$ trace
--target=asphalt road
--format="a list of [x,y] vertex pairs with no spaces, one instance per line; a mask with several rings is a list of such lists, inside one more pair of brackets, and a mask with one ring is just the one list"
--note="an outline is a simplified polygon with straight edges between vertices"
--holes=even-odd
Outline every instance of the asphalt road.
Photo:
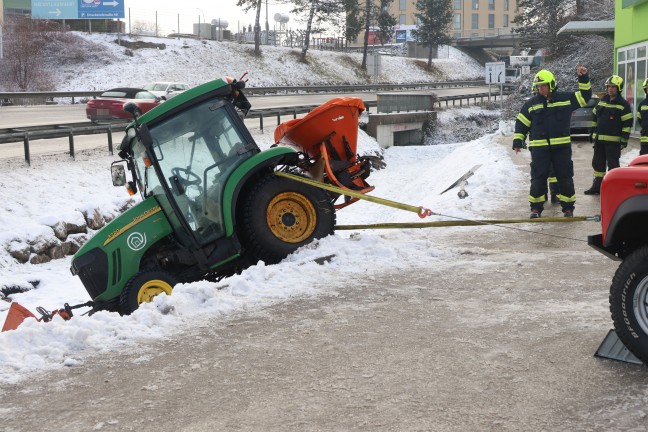
[[[38,376],[28,382],[0,388],[0,422],[3,431],[62,430],[213,431],[552,431],[645,430],[648,368],[595,358],[593,354],[612,325],[607,302],[608,288],[617,264],[588,248],[585,237],[600,230],[596,222],[516,225],[525,231],[487,227],[466,227],[459,235],[439,229],[422,232],[442,248],[465,251],[450,272],[425,265],[402,272],[387,268],[378,274],[362,275],[336,290],[335,294],[292,300],[260,311],[204,322],[180,336],[153,343],[143,343],[136,352],[113,352],[86,358],[82,365]],[[577,194],[576,215],[598,214],[598,198],[581,195],[591,182],[591,144],[577,141],[574,146]],[[511,191],[493,191],[510,195],[510,206],[486,218],[525,217],[528,213],[528,184],[512,186]],[[518,155],[510,157],[528,170],[528,152]],[[544,216],[560,215],[558,206],[547,206]],[[510,138],[501,137],[501,145],[510,148]],[[627,151],[637,152],[636,142]]]
[[[15,106],[0,106],[0,129],[26,126],[56,124],[86,121],[85,110],[85,104],[63,105]],[[358,93],[338,93],[286,95],[252,96],[249,99],[254,109],[260,109],[304,105],[321,104],[335,97],[346,96],[360,97],[367,101],[376,101],[376,93],[360,92]],[[433,92],[440,96],[445,96],[480,93],[488,93],[488,86],[467,87],[412,91],[406,93],[428,93]],[[498,92],[498,88],[492,87],[493,93]]]
[[[14,106],[0,106],[0,129],[26,126],[82,122],[86,120],[84,104],[68,105]],[[320,94],[254,96],[250,98],[253,108],[259,109],[296,106],[300,105],[321,104],[335,97],[346,96],[362,97],[365,101],[375,101],[378,93],[368,93],[335,94],[331,93]],[[69,146],[68,137],[48,140],[30,140],[30,152],[31,156],[47,154],[60,154],[69,152]],[[108,138],[106,134],[101,138],[90,135],[81,135],[74,138],[75,151],[80,151],[91,148],[104,147],[108,150]],[[481,87],[467,87],[432,90],[409,91],[406,93],[428,93],[433,90],[437,95],[442,96],[483,93],[488,93],[488,86]],[[24,144],[20,142],[0,144],[0,158],[11,158],[24,157]],[[265,127],[272,131],[277,124],[277,118],[265,118]],[[115,132],[112,137],[115,149],[123,137],[123,132]],[[259,128],[259,119],[245,119],[248,128]],[[293,116],[284,116],[279,120],[286,121]],[[496,93],[497,89],[493,87],[491,92]]]

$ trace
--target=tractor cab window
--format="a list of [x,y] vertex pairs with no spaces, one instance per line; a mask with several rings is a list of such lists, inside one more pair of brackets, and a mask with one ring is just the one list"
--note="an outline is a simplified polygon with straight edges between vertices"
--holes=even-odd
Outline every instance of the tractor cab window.
[[[160,181],[165,181],[171,192],[172,197],[177,203],[184,218],[196,235],[197,239],[204,244],[224,235],[223,216],[222,210],[223,188],[231,172],[244,161],[259,151],[254,143],[249,143],[239,129],[235,112],[220,100],[216,99],[193,106],[184,112],[150,128],[150,132],[153,139],[153,157],[158,161],[164,178],[158,180],[152,165],[146,161],[148,153],[143,150],[137,159],[137,148],[134,148],[139,170],[145,184],[145,195],[164,195],[164,189]],[[159,201],[163,203],[165,197],[159,197]]]

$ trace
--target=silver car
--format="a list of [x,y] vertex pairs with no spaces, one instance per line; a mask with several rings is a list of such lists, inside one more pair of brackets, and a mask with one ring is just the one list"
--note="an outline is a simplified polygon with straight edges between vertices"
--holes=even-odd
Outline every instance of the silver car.
[[593,109],[599,101],[599,97],[593,94],[591,98],[588,102],[585,107],[580,108],[572,112],[570,127],[570,131],[571,135],[588,134],[591,127]]
[[189,85],[185,83],[173,82],[155,82],[144,85],[143,89],[149,91],[155,95],[159,97],[163,97],[167,100],[186,90],[190,89]]

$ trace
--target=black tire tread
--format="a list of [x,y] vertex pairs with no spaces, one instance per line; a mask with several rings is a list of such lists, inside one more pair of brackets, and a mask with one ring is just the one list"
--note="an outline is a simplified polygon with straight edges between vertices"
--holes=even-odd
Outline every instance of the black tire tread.
[[627,280],[633,273],[637,273],[634,285],[631,289],[633,291],[626,298],[630,299],[626,307],[630,306],[630,312],[632,309],[631,300],[636,288],[636,283],[648,275],[648,246],[642,246],[629,254],[620,265],[614,275],[610,289],[610,294],[609,299],[611,315],[615,330],[620,339],[627,348],[638,358],[643,362],[648,365],[648,334],[645,334],[637,324],[634,314],[630,313],[628,317],[633,322],[632,326],[641,337],[638,339],[632,336],[630,330],[628,330],[623,313],[623,293]]
[[[274,175],[265,175],[249,190],[245,197],[241,208],[239,228],[240,237],[251,265],[258,261],[263,261],[267,264],[275,264],[279,262],[295,250],[317,238],[321,238],[334,233],[336,215],[332,204],[328,195],[324,190],[292,180],[281,178]],[[302,193],[308,197],[314,205],[318,214],[316,231],[312,237],[294,245],[286,245],[281,248],[274,248],[269,245],[261,238],[262,234],[254,231],[255,219],[261,211],[259,204],[267,190],[279,187],[285,191],[294,191]]]

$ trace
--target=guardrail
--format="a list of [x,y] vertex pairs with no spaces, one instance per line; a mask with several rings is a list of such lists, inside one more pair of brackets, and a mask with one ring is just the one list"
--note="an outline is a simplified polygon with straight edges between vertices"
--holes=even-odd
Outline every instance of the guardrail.
[[[364,92],[386,90],[410,89],[471,87],[484,85],[484,80],[473,80],[471,81],[452,81],[421,83],[399,84],[342,85],[271,87],[246,87],[245,95],[287,94],[341,92]],[[23,104],[25,100],[31,100],[42,101],[42,104],[52,103],[56,100],[71,99],[72,105],[79,99],[89,98],[102,95],[103,91],[72,91],[68,92],[0,92],[0,105]]]
[[[13,128],[0,128],[0,144],[23,141],[24,146],[25,162],[31,165],[30,141],[41,139],[51,139],[68,137],[69,143],[69,154],[74,160],[75,156],[74,136],[107,133],[109,154],[113,155],[113,140],[112,133],[123,131],[129,123],[124,121],[102,123],[92,122],[84,122],[49,125],[29,126]],[[264,131],[264,120],[276,116],[278,126],[281,122],[281,117],[292,115],[296,119],[298,114],[308,113],[319,105],[302,105],[290,107],[274,108],[256,110],[250,110],[246,119],[258,118],[260,130]],[[496,101],[499,94],[477,93],[478,94],[436,97],[435,106],[442,107],[444,103],[446,107],[458,105],[463,106],[464,100],[468,106],[472,99],[475,104],[479,98],[482,104],[485,98],[494,98]],[[377,101],[363,101],[368,111],[377,106]]]

